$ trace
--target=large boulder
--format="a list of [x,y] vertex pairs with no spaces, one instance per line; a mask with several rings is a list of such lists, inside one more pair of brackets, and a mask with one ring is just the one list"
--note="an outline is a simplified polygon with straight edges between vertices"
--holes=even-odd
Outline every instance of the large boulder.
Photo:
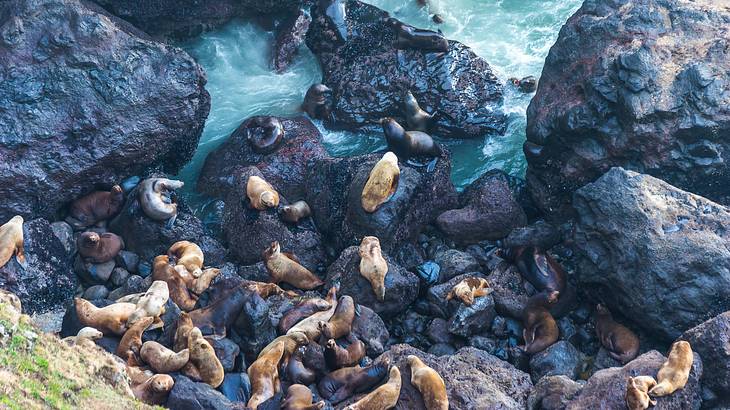
[[729,179],[730,127],[730,80],[726,74],[730,68],[730,54],[726,49],[727,29],[730,22],[730,11],[721,2],[673,0],[649,0],[636,3],[625,0],[595,0],[585,2],[562,28],[557,41],[548,54],[537,91],[527,111],[527,142],[525,147],[528,163],[528,182],[538,205],[545,211],[569,211],[570,194],[581,186],[598,178],[611,167],[620,166],[659,177],[679,187],[715,200],[730,199],[730,184],[723,183]]
[[174,378],[175,383],[172,390],[169,395],[166,405],[169,408],[184,410],[224,410],[233,408],[233,403],[225,396],[220,392],[214,389],[208,384],[200,382],[195,382],[183,375],[176,375]]
[[577,191],[574,197],[574,205],[577,215],[573,239],[578,285],[625,317],[636,318],[636,325],[667,341],[672,340],[693,326],[730,309],[730,236],[730,210],[699,196],[685,192],[655,178],[615,167],[597,181]]
[[[448,51],[444,53],[425,53],[421,50],[411,49],[399,50],[394,47],[396,36],[395,30],[387,21],[388,13],[374,6],[355,0],[340,0],[333,2],[318,2],[330,6],[326,9],[316,5],[312,11],[313,20],[307,35],[307,44],[319,59],[323,72],[323,82],[333,90],[334,100],[331,122],[338,127],[354,128],[376,123],[381,117],[390,116],[403,121],[402,96],[403,90],[411,90],[423,109],[431,113],[438,111],[433,130],[438,135],[458,138],[483,136],[488,133],[502,133],[505,128],[505,115],[502,110],[502,85],[487,62],[477,55],[468,47],[456,41],[449,41]],[[340,15],[340,7],[344,7],[344,15]]]
[[583,385],[565,376],[559,375],[557,376],[546,376],[540,379],[534,386],[529,396],[527,406],[527,410],[563,410],[569,401],[573,399],[582,389]]
[[189,159],[196,147],[210,107],[210,96],[204,88],[206,77],[200,66],[185,51],[140,37],[141,32],[89,3],[73,0],[30,0],[0,2],[0,96],[0,159],[0,197],[0,221],[18,214],[28,217],[53,217],[62,205],[98,187],[108,187],[153,165],[162,165],[172,173]]
[[720,397],[730,397],[730,310],[693,328],[684,333],[680,338],[689,342],[693,350],[702,357],[706,369],[705,376],[702,380],[703,386],[711,389]]

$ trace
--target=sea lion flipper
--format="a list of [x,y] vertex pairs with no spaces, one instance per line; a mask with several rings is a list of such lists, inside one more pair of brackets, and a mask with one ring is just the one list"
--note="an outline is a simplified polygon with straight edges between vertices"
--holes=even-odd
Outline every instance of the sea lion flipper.
[[149,330],[160,329],[164,328],[164,323],[159,317],[155,317],[154,320],[154,321],[147,329]]
[[284,252],[281,253],[293,261],[298,263],[301,264],[299,258],[292,253]]

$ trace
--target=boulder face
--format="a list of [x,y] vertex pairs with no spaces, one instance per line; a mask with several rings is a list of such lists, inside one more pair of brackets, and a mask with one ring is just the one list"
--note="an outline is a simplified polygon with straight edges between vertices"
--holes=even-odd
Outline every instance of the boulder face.
[[706,377],[702,379],[703,386],[712,389],[718,397],[728,397],[730,393],[730,310],[693,328],[684,333],[680,338],[689,342],[693,350],[702,357],[706,368]]
[[615,167],[597,181],[578,190],[574,196],[574,205],[577,216],[573,238],[578,286],[628,318],[638,318],[635,324],[660,338],[672,340],[691,327],[730,309],[730,303],[726,296],[730,291],[730,233],[726,228],[730,223],[730,210],[699,196],[685,192],[655,178]]
[[97,187],[108,187],[153,165],[162,165],[172,172],[189,160],[196,147],[210,107],[210,96],[204,88],[206,77],[200,66],[185,51],[138,37],[141,33],[128,24],[78,0],[35,0],[31,1],[9,1],[0,3],[0,96],[0,179],[0,220],[8,219],[16,214],[26,217],[53,217],[61,206]]
[[312,10],[313,20],[307,35],[307,45],[317,55],[323,70],[323,82],[333,90],[334,101],[330,126],[352,128],[376,123],[381,117],[389,116],[404,121],[401,96],[405,90],[411,90],[423,109],[430,113],[438,111],[432,131],[441,136],[455,138],[479,137],[489,133],[502,133],[505,129],[505,116],[502,110],[502,86],[487,62],[478,56],[468,47],[456,41],[449,41],[448,51],[444,53],[428,53],[414,49],[397,50],[394,46],[396,31],[387,21],[388,13],[374,6],[355,0],[340,0],[320,3],[331,4],[326,8],[315,5]]
[[562,28],[557,41],[548,54],[537,92],[527,111],[527,142],[525,147],[528,163],[527,178],[534,197],[544,212],[569,212],[570,195],[578,188],[598,178],[611,167],[620,166],[659,177],[677,186],[717,201],[730,199],[730,185],[723,182],[730,178],[730,163],[726,160],[730,152],[730,101],[728,72],[730,59],[726,44],[730,22],[730,11],[719,3],[709,1],[653,0],[636,3],[623,0],[596,0],[585,2]]

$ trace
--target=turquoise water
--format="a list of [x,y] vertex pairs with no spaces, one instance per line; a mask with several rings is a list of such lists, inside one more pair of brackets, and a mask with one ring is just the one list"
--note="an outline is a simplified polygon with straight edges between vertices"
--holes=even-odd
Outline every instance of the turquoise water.
[[[274,35],[249,22],[236,21],[182,45],[206,70],[208,77],[207,88],[211,95],[211,110],[197,151],[192,161],[178,176],[187,183],[183,193],[195,207],[201,206],[206,200],[193,192],[197,176],[207,154],[224,141],[243,119],[253,115],[295,115],[309,85],[321,81],[321,72],[315,57],[304,45],[297,60],[286,73],[279,75],[269,69],[270,50]],[[539,76],[546,56],[562,25],[580,6],[581,0],[431,0],[430,7],[420,8],[414,0],[371,0],[370,2],[409,24],[424,28],[441,29],[448,38],[463,42],[488,61],[501,80],[505,81],[510,77]],[[499,168],[515,175],[524,175],[525,161],[521,149],[525,136],[525,111],[532,96],[516,92],[509,85],[506,90],[504,111],[509,115],[508,129],[504,135],[494,135],[474,140],[442,141],[452,152],[452,178],[458,187],[463,187],[491,168]],[[332,155],[343,156],[364,153],[386,147],[381,132],[331,132],[318,125],[323,134],[326,147]],[[440,25],[433,24],[429,16],[438,12],[446,21]]]

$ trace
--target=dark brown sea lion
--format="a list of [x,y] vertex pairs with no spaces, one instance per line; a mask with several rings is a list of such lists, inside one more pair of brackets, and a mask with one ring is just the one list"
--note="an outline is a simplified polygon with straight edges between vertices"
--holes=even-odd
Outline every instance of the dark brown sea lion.
[[176,332],[174,338],[173,349],[175,352],[179,352],[188,347],[188,342],[189,334],[194,327],[192,320],[187,312],[182,312],[176,324],[177,325]]
[[6,223],[0,226],[0,268],[6,265],[10,258],[15,254],[17,262],[24,268],[27,267],[27,264],[24,252],[24,245],[23,226],[24,220],[22,216],[15,216]]
[[271,279],[273,283],[285,282],[299,289],[310,290],[318,287],[324,284],[324,282],[303,266],[299,264],[297,258],[290,254],[281,252],[281,248],[279,242],[273,242],[270,247],[264,251],[262,257]]
[[303,356],[301,349],[297,349],[291,356],[286,367],[286,372],[289,382],[307,385],[312,384],[316,379],[316,372],[306,367],[303,363]]
[[152,277],[154,281],[163,281],[167,283],[170,297],[179,308],[184,311],[190,311],[194,309],[198,299],[196,295],[190,293],[188,287],[178,271],[176,271],[170,263],[168,255],[160,255],[155,258],[153,262],[153,272]]
[[410,130],[417,131],[427,132],[434,118],[434,115],[428,113],[422,109],[415,97],[409,89],[403,96],[403,109],[407,124]]
[[331,115],[332,103],[332,90],[323,84],[313,84],[307,91],[301,108],[313,119],[329,119]]
[[417,49],[429,52],[447,52],[449,48],[449,44],[447,39],[441,33],[429,30],[419,29],[404,23],[394,18],[390,18],[389,22],[397,34],[397,39],[394,46],[399,49]]
[[283,206],[280,211],[281,218],[286,222],[297,224],[300,220],[311,216],[311,209],[308,204],[304,201],[298,201],[290,205]]
[[312,403],[313,397],[312,393],[306,385],[298,384],[293,384],[288,388],[286,397],[281,406],[281,410],[319,410],[325,407],[325,401],[320,401],[314,404]]
[[77,246],[78,252],[85,261],[93,263],[105,263],[115,258],[124,247],[124,243],[121,237],[112,233],[104,233],[100,235],[95,232],[84,232],[77,238]]
[[525,341],[525,345],[523,349],[526,353],[533,354],[542,351],[557,341],[559,337],[559,329],[554,319],[548,310],[550,306],[557,302],[559,295],[558,291],[542,292],[530,297],[528,301],[523,313],[523,337]]
[[296,306],[286,312],[279,322],[278,327],[279,334],[285,334],[292,327],[300,321],[310,316],[315,313],[323,311],[331,308],[331,304],[323,299],[317,297],[305,300],[301,302]]
[[163,405],[167,400],[168,396],[174,385],[174,381],[171,376],[164,374],[158,374],[149,378],[142,383],[132,386],[132,392],[137,399],[143,402],[153,405]]
[[254,152],[261,154],[268,154],[273,152],[281,145],[285,133],[284,128],[280,120],[275,117],[269,116],[257,116],[249,120],[245,130],[245,137],[250,145]]
[[397,404],[401,389],[402,382],[401,378],[401,374],[397,366],[392,366],[389,372],[389,377],[387,382],[361,398],[356,402],[346,407],[345,410],[385,410],[393,408]]
[[83,229],[96,224],[100,222],[108,220],[115,216],[121,209],[124,203],[124,197],[122,188],[118,185],[111,187],[111,191],[96,191],[89,194],[74,201],[70,206],[68,222],[77,229]]
[[607,349],[609,354],[614,358],[624,364],[628,363],[638,355],[640,344],[639,339],[631,330],[615,321],[614,321],[611,313],[603,304],[596,305],[595,320],[596,334],[603,347]]
[[506,249],[500,249],[497,255],[504,259],[514,263],[524,278],[532,284],[538,292],[547,291],[547,292],[556,291],[564,293],[566,289],[567,275],[561,265],[551,257],[549,253],[543,251],[538,248],[529,246],[531,247],[518,247]]
[[234,323],[247,299],[249,290],[242,284],[228,293],[223,297],[204,308],[189,312],[189,316],[195,326],[206,336],[211,335],[214,337],[225,337],[227,329]]
[[336,370],[324,376],[318,383],[318,389],[322,397],[334,404],[341,402],[356,393],[368,391],[382,380],[388,373],[390,366],[390,360],[387,356],[377,361],[366,367],[348,367]]
[[531,93],[536,91],[537,87],[537,79],[533,76],[527,76],[521,79],[513,77],[509,78],[509,82],[516,87],[523,93]]
[[351,333],[352,325],[355,315],[355,304],[353,299],[351,296],[345,295],[340,298],[334,313],[332,317],[326,322],[322,320],[319,324],[321,335],[323,342],[329,339],[338,339]]
[[389,149],[395,153],[400,157],[405,159],[418,156],[435,157],[441,154],[441,148],[436,144],[431,136],[423,132],[417,131],[407,131],[396,121],[392,118],[387,117],[380,120]]
[[347,339],[349,344],[346,349],[339,346],[334,339],[329,339],[325,345],[324,356],[327,367],[333,370],[339,369],[345,367],[349,367],[354,366],[359,363],[361,359],[365,356],[366,350],[365,344],[352,334],[348,334]]

